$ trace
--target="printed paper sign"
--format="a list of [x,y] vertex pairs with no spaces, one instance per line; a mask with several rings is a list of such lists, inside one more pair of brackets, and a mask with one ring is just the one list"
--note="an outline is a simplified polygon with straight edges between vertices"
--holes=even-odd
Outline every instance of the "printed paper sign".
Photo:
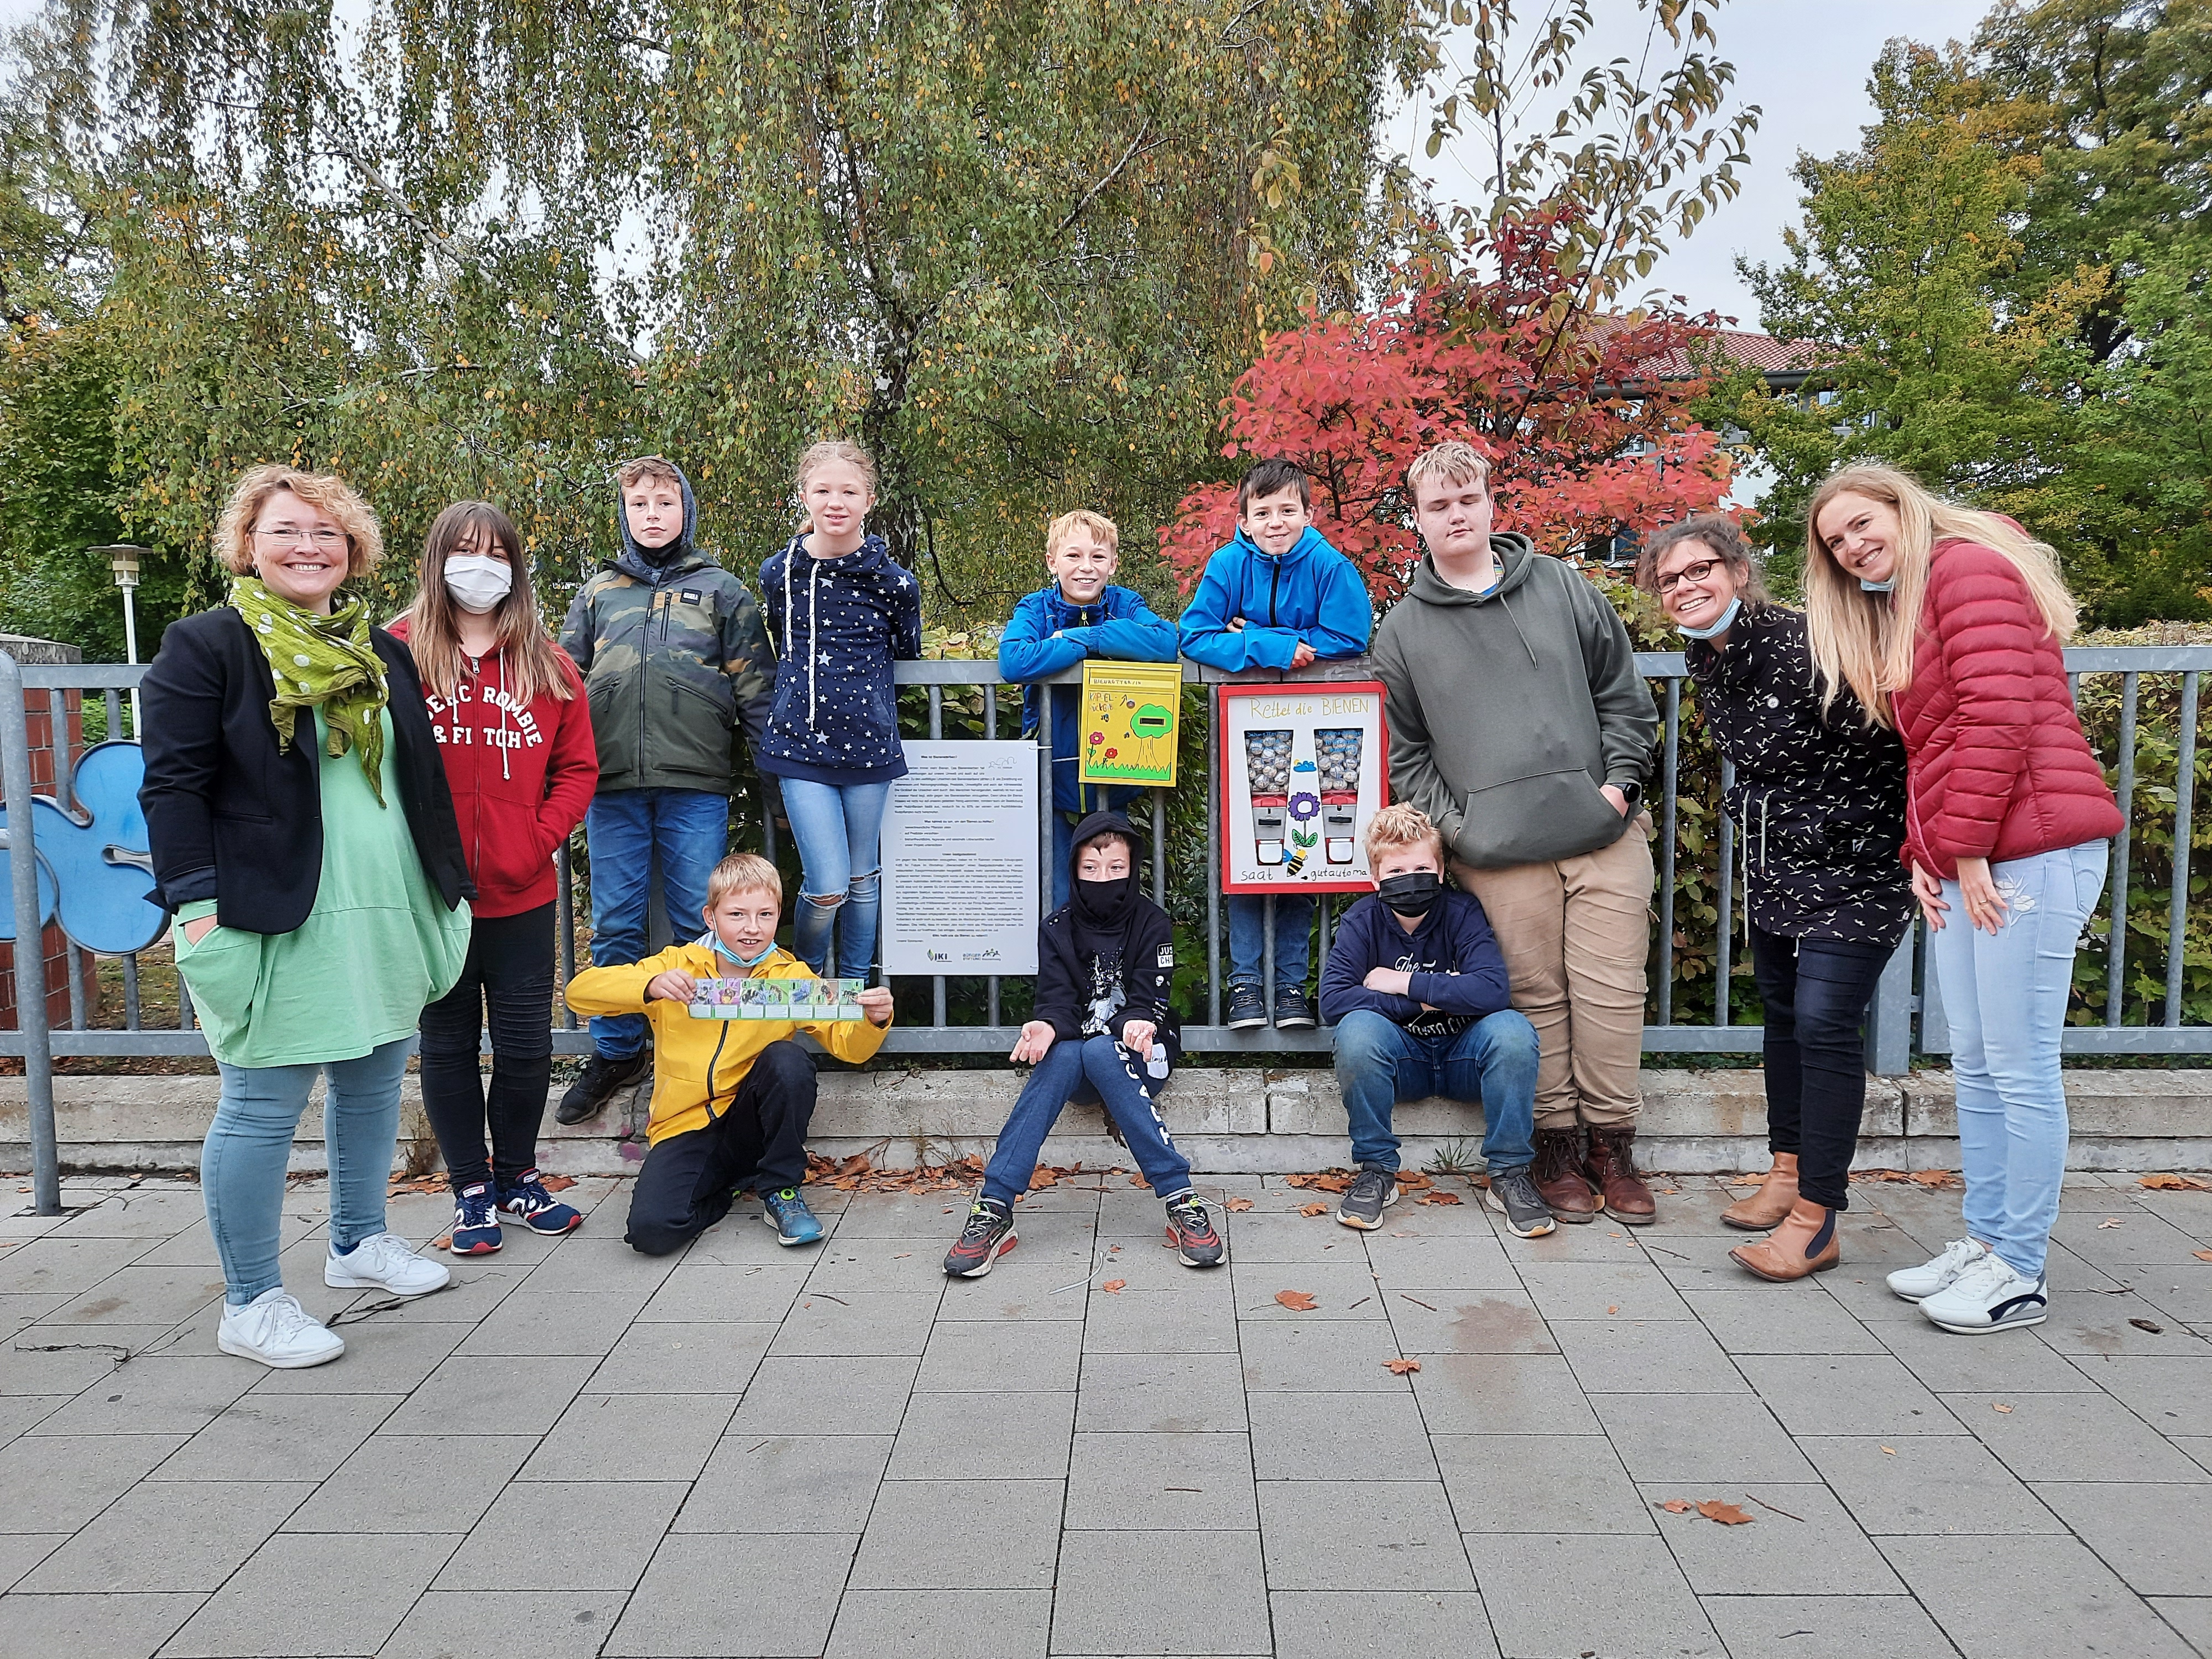
[[1349,681],[1220,686],[1218,708],[1222,889],[1231,893],[1366,891],[1372,885],[1362,839],[1365,824],[1388,799],[1387,738],[1381,682]]
[[1082,743],[1079,775],[1082,782],[1168,787],[1175,783],[1182,670],[1179,663],[1151,664],[1090,659],[1084,663],[1081,694]]
[[884,884],[880,959],[884,975],[1033,975],[1038,970],[1040,746],[1031,741],[908,741],[902,745],[909,772],[892,784],[881,832]]

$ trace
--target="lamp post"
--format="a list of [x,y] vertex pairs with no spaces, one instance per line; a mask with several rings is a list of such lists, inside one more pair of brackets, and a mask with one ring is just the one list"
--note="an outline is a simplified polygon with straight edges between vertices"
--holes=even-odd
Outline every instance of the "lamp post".
[[[122,592],[126,638],[126,660],[134,666],[137,662],[136,639],[134,591],[140,580],[141,559],[146,550],[139,545],[124,544],[106,545],[91,550],[107,555],[115,583]],[[131,736],[134,740],[142,739],[139,691],[134,684],[131,691]]]

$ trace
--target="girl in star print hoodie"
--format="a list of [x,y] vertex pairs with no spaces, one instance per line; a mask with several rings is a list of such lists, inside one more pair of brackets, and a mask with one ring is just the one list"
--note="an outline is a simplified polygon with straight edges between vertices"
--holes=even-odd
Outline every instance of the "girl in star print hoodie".
[[[865,519],[875,500],[876,469],[866,452],[848,441],[818,442],[801,456],[796,482],[810,526],[763,565],[759,576],[768,623],[780,659],[766,737],[755,753],[758,770],[777,776],[804,871],[794,927],[794,951],[816,974],[865,979],[872,965],[880,903],[879,829],[890,782],[907,770],[897,732],[892,661],[921,654],[920,585],[890,558],[884,540],[865,532]],[[843,920],[832,969],[832,935],[842,911]]]

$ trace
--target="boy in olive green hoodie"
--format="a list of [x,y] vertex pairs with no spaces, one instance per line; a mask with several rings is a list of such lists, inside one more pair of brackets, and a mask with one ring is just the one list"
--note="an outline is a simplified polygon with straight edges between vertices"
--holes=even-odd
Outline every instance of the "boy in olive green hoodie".
[[[592,957],[595,965],[635,962],[646,954],[650,869],[658,854],[666,912],[677,931],[687,929],[706,904],[708,877],[726,848],[729,802],[736,775],[733,734],[740,720],[751,745],[765,732],[775,665],[752,593],[695,545],[696,506],[689,481],[673,462],[650,455],[622,465],[617,523],[620,550],[580,589],[564,622],[560,641],[584,673],[601,773],[585,821],[591,860]],[[574,1125],[598,1113],[615,1093],[641,1078],[649,1064],[647,1021],[635,1014],[592,1018],[594,1055],[556,1110],[558,1121]]]

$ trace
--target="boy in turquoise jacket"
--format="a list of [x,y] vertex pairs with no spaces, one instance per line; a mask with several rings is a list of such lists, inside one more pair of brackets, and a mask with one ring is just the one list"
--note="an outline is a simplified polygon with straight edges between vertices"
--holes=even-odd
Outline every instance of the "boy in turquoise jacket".
[[[1316,660],[1357,656],[1364,653],[1373,626],[1373,605],[1356,567],[1312,527],[1310,481],[1295,462],[1273,458],[1252,466],[1239,486],[1239,531],[1209,562],[1196,592],[1177,623],[1181,651],[1194,660],[1228,671],[1303,669]],[[1310,1028],[1316,1023],[1306,989],[1314,907],[1310,897],[1280,895],[1274,899],[1274,1024],[1280,1030]],[[1232,1029],[1261,1028],[1269,1019],[1261,982],[1266,940],[1266,896],[1231,895],[1228,900],[1231,969],[1227,1024]]]

